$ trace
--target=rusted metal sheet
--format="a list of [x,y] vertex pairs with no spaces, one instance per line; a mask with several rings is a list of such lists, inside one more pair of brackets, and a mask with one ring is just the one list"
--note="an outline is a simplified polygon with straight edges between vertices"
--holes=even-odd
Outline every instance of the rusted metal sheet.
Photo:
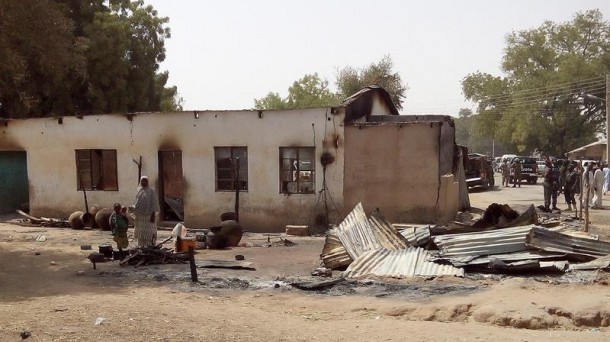
[[577,264],[570,264],[569,266],[569,270],[590,270],[605,269],[609,269],[610,267],[610,255],[602,257],[596,259],[589,262]]
[[332,269],[337,269],[348,266],[353,260],[352,259],[343,245],[336,235],[328,234],[326,237],[325,244],[322,251],[321,257],[325,267]]
[[431,239],[430,229],[428,225],[419,225],[397,224],[392,224],[398,231],[407,241],[411,246],[418,246],[422,247],[429,243]]
[[483,265],[488,264],[494,260],[500,260],[504,262],[511,262],[527,260],[535,260],[556,259],[565,257],[566,255],[562,253],[558,253],[548,252],[533,249],[520,252],[516,252],[504,254],[498,254],[486,256],[466,256],[449,258],[441,257],[431,257],[431,261],[445,260],[451,262],[452,265],[457,267]]
[[464,270],[450,265],[442,265],[427,261],[429,256],[427,251],[421,248],[415,247],[408,248],[394,251],[385,249],[370,250],[357,257],[344,273],[345,277],[355,278],[367,276],[373,276],[399,278],[422,276],[442,276],[446,275],[455,276],[464,276]]
[[331,230],[329,233],[337,236],[351,258],[355,260],[359,256],[368,251],[375,250],[383,248],[392,250],[405,248],[409,245],[405,238],[401,236],[393,226],[381,218],[373,216],[369,221],[364,212],[362,204],[358,203],[354,209],[348,215],[339,226]]
[[456,234],[442,235],[434,237],[434,241],[440,250],[439,256],[446,257],[483,256],[498,254],[504,254],[516,252],[522,252],[529,249],[525,244],[525,239],[527,235],[534,226],[530,225],[519,227],[498,229],[487,231]]
[[526,245],[543,250],[553,252],[558,252],[568,254],[574,257],[597,258],[610,254],[610,242],[591,240],[592,239],[571,236],[542,228],[531,228],[531,232],[527,236],[526,241]]

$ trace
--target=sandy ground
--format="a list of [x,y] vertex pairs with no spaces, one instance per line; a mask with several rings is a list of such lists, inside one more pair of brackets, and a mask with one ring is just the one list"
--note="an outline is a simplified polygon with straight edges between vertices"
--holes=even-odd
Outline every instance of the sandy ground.
[[[115,262],[99,264],[95,271],[86,257],[90,251],[79,250],[82,244],[98,245],[112,240],[107,232],[18,226],[7,222],[14,217],[3,217],[0,226],[0,341],[18,341],[23,330],[31,331],[31,341],[86,341],[127,339],[137,341],[234,341],[403,341],[606,341],[610,340],[610,307],[610,290],[606,272],[585,272],[561,277],[545,275],[511,277],[496,275],[477,275],[465,278],[416,279],[397,281],[344,282],[329,291],[307,292],[295,289],[288,283],[298,279],[308,280],[310,273],[317,265],[324,239],[288,237],[298,245],[290,247],[282,246],[277,236],[249,235],[244,239],[257,246],[276,241],[274,247],[242,247],[220,251],[200,251],[196,260],[212,259],[231,260],[235,254],[242,254],[257,267],[255,271],[239,270],[199,269],[200,284],[191,283],[187,265],[121,267]],[[493,202],[506,203],[517,207],[542,202],[541,185],[524,185],[521,189],[501,188],[491,191],[472,191],[472,205],[482,208]],[[592,211],[592,233],[610,236],[610,210]],[[42,234],[48,238],[45,242],[36,242],[35,237]],[[95,325],[97,318],[104,318],[101,324]],[[161,238],[170,234],[162,231]]]

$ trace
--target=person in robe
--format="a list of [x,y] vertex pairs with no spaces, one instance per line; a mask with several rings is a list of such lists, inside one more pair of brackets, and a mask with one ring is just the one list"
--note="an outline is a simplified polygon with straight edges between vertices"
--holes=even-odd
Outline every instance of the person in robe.
[[142,176],[140,180],[140,184],[137,189],[134,203],[131,207],[135,219],[134,230],[134,236],[137,240],[138,246],[155,246],[157,237],[156,213],[160,211],[157,194],[154,189],[150,187],[148,177]]
[[603,193],[604,177],[603,172],[601,168],[601,164],[596,164],[593,175],[593,179],[591,185],[593,192],[593,198],[592,209],[603,209],[602,201]]

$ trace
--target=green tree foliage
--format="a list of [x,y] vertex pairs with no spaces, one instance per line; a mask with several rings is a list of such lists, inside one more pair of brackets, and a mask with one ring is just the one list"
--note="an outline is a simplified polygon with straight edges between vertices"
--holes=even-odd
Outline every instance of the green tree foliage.
[[398,72],[393,71],[393,62],[390,56],[386,55],[380,61],[371,64],[363,68],[356,68],[349,66],[343,68],[338,71],[336,82],[338,90],[338,95],[343,99],[348,97],[367,86],[375,84],[379,85],[389,92],[392,100],[398,109],[402,109],[402,104],[405,98],[407,87],[403,82]]
[[81,77],[85,72],[85,62],[73,43],[72,24],[63,14],[57,5],[48,1],[32,0],[15,1],[11,0],[0,0],[0,116],[5,117],[9,116],[16,117],[39,116],[52,112],[60,112],[63,108],[73,106],[69,85],[72,76]]
[[538,28],[508,34],[502,65],[505,76],[499,77],[478,72],[468,75],[462,82],[463,92],[466,98],[478,104],[477,124],[482,133],[514,148],[521,153],[530,153],[538,150],[551,155],[561,155],[571,149],[595,140],[595,135],[603,131],[605,116],[604,103],[594,97],[604,97],[604,75],[610,71],[610,25],[596,9],[582,13],[577,13],[571,21],[563,23],[546,22]]
[[470,142],[470,136],[472,127],[473,119],[471,110],[466,108],[462,108],[459,112],[458,118],[454,119],[455,125],[455,139],[457,144],[463,146],[469,146]]
[[330,91],[328,85],[328,81],[321,79],[317,73],[312,74],[308,74],[293,83],[293,84],[288,90],[288,96],[284,99],[277,93],[271,92],[263,98],[254,100],[256,109],[291,109],[298,108],[321,107],[332,106],[337,104],[338,100],[337,96]]
[[0,0],[0,55],[0,69],[2,73],[0,84],[0,116],[21,117],[120,112],[181,110],[176,87],[166,87],[168,72],[159,72],[159,63],[165,59],[164,40],[170,37],[168,18],[159,16],[152,6],[146,6],[142,0],[81,1],[77,0],[30,0],[20,1]]
[[401,109],[407,87],[403,82],[399,74],[393,71],[393,62],[389,56],[385,56],[378,62],[359,69],[348,66],[337,71],[336,79],[337,93],[330,90],[328,81],[321,79],[317,73],[309,74],[294,82],[288,90],[288,96],[284,99],[276,92],[270,92],[264,98],[254,100],[256,109],[287,109],[313,107],[323,107],[337,105],[342,100],[352,95],[367,86],[376,84],[381,86],[387,90],[397,108]]
[[479,125],[484,122],[479,119],[479,115],[473,114],[472,110],[465,108],[459,109],[458,117],[454,119],[455,127],[456,143],[459,145],[468,147],[470,153],[481,153],[490,156],[498,156],[512,151],[512,149],[507,149],[503,143],[494,140],[493,136],[484,134],[484,129]]

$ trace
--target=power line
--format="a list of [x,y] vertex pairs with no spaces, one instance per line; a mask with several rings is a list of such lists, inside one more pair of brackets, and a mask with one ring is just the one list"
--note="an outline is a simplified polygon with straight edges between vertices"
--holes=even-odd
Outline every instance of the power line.
[[[555,95],[563,93],[572,93],[575,91],[572,89],[564,88],[556,88],[552,93],[545,91],[537,91],[533,90],[529,92],[525,92],[525,91],[509,93],[502,95],[493,95],[485,96],[486,100],[493,101],[509,99],[516,97],[519,97],[519,95],[523,94],[525,95],[520,97],[525,99],[534,97]],[[599,87],[605,85],[605,82],[596,82],[585,85],[581,85],[578,90],[585,90]]]
[[[499,105],[515,102],[511,99],[518,98],[519,102],[525,103],[527,101],[537,102],[541,99],[547,99],[552,96],[561,96],[575,93],[572,89],[567,89],[566,86],[577,87],[581,87],[578,91],[591,92],[605,90],[605,82],[602,75],[598,77],[566,83],[556,84],[551,86],[532,89],[528,89],[517,91],[511,93],[495,94],[485,96],[486,99]],[[431,108],[446,108],[452,106],[456,106],[463,105],[463,102],[447,101],[434,102],[435,107]],[[419,107],[423,106],[430,107],[430,104],[405,101],[406,110],[410,107]],[[469,100],[465,100],[473,103],[481,102],[482,100],[475,101]],[[549,94],[551,90],[555,91],[559,90],[561,91]],[[591,82],[593,79],[598,81]]]
[[[494,94],[486,96],[482,99],[477,101],[465,100],[465,102],[471,102],[478,106],[483,101],[489,101],[491,105],[507,110],[518,108],[530,105],[540,105],[541,102],[550,100],[556,97],[561,97],[575,94],[575,91],[582,92],[595,92],[605,90],[605,81],[604,76],[596,76],[596,77],[575,81],[561,83],[533,89],[525,89],[509,93]],[[463,106],[464,102],[436,102],[432,104],[419,103],[409,103],[408,100],[405,104],[405,110],[410,115],[419,115],[428,114],[435,111],[442,111],[451,107],[458,106]],[[424,106],[431,109],[423,111],[420,109],[412,109],[410,112],[408,108]],[[573,90],[578,87],[581,89]],[[453,115],[456,113],[452,113],[448,115]]]
[[[529,97],[525,98],[511,99],[507,99],[502,101],[494,102],[489,103],[494,106],[500,107],[506,105],[522,104],[537,103],[548,100],[550,100],[553,98],[566,96],[570,95],[574,95],[574,92],[570,91],[566,91],[548,96]],[[583,92],[587,93],[588,92],[593,92],[598,91],[605,90],[605,86],[604,88],[599,86],[594,88],[583,88]]]
[[533,89],[526,89],[513,92],[515,93],[507,94],[503,93],[497,94],[493,94],[486,97],[492,97],[513,96],[522,93],[528,93],[543,92],[557,88],[563,88],[567,86],[577,86],[581,83],[585,84],[588,83],[595,84],[600,82],[605,84],[604,76],[595,76],[597,77],[575,81],[561,83],[555,84],[545,87],[541,87]]

